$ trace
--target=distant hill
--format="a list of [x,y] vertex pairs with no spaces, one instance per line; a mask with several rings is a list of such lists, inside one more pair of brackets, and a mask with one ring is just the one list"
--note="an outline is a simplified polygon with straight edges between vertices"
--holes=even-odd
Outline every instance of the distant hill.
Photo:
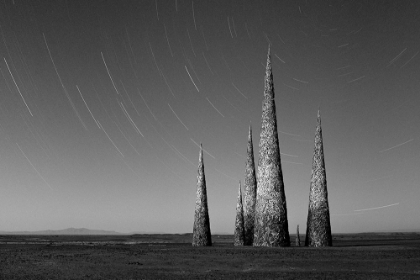
[[123,234],[132,235],[140,235],[147,234],[145,235],[156,234],[168,234],[170,233],[160,232],[155,231],[157,232],[152,231],[148,232],[150,231],[132,231],[134,232],[125,233]]
[[0,234],[21,235],[123,235],[123,234],[115,231],[97,230],[88,229],[84,228],[66,228],[68,229],[57,230],[53,230],[31,231],[20,231],[12,232],[0,231]]

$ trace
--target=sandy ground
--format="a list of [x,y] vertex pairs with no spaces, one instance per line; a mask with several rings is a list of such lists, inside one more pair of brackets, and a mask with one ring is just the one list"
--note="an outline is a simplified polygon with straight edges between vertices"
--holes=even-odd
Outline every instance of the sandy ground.
[[193,248],[190,243],[192,235],[145,235],[123,236],[0,236],[0,279],[280,279],[420,279],[420,234],[410,233],[398,234],[370,234],[334,235],[333,243],[334,247],[320,249],[301,247],[277,248],[233,247],[233,236],[225,235],[213,236],[215,243],[213,247]]

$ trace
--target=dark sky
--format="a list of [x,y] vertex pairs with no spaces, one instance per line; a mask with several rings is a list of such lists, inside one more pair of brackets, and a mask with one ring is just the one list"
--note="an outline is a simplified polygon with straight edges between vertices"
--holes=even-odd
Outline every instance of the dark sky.
[[248,126],[252,123],[255,156],[257,162],[266,57],[269,43],[271,47],[280,146],[291,234],[298,223],[305,231],[317,110],[321,109],[332,232],[389,231],[419,229],[420,165],[419,125],[420,117],[420,2],[416,1],[169,1],[17,1],[4,0],[0,5],[1,40],[0,49],[0,231],[55,229],[81,227],[121,231],[192,232],[199,150],[198,145],[203,142],[211,231],[233,233],[238,181],[244,178]]

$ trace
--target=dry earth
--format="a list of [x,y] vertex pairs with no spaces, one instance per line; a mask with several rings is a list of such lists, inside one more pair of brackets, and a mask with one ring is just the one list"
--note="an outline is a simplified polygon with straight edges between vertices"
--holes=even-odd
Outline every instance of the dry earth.
[[420,233],[394,233],[390,234],[370,234],[334,235],[333,243],[335,247],[319,249],[301,247],[275,248],[232,247],[233,235],[214,235],[214,247],[193,248],[190,243],[192,239],[191,234],[179,235],[89,236],[0,236],[0,279],[280,279],[420,279]]

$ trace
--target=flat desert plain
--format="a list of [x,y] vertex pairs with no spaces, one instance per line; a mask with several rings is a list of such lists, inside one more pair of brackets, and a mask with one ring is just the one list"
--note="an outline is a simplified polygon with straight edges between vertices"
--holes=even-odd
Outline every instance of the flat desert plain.
[[[51,236],[15,235],[0,235],[0,279],[420,279],[420,233],[366,233],[364,234],[337,234],[333,236],[333,248],[309,248],[305,247],[273,248],[233,247],[233,235],[213,235],[214,246],[195,248],[191,246],[192,234],[89,236],[71,236],[55,235]],[[295,236],[291,235],[293,246]]]

